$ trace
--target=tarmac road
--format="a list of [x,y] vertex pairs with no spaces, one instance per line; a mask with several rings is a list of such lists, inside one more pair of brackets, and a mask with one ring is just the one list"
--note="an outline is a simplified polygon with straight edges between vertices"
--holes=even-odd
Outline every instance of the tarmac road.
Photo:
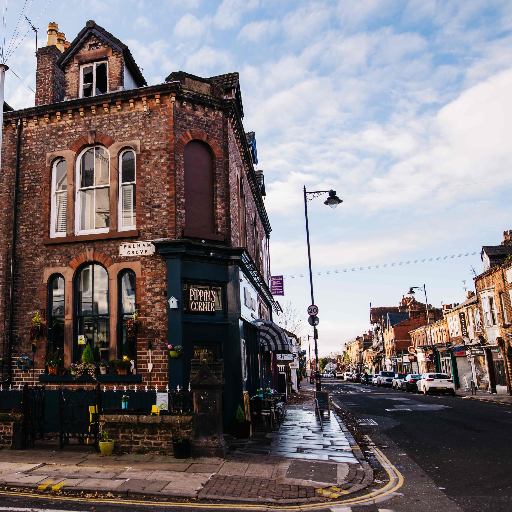
[[323,380],[322,389],[330,392],[334,402],[354,413],[358,421],[368,424],[360,427],[384,453],[390,461],[404,476],[404,484],[399,495],[380,505],[396,511],[471,511],[480,512],[488,510],[495,512],[512,510],[512,406],[488,403],[447,396],[426,396],[384,388],[333,380]]

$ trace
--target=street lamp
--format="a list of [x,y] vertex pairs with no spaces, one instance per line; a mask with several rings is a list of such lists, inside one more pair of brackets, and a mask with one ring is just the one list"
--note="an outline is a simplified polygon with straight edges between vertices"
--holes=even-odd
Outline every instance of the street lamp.
[[417,287],[411,286],[408,295],[413,296],[414,296],[415,292],[414,290],[423,290],[424,292],[425,297],[426,313],[427,319],[428,333],[430,337],[430,344],[433,345],[432,333],[431,330],[429,318],[428,300],[427,295],[426,288],[425,284],[421,287]]
[[[338,198],[335,190],[323,191],[314,191],[308,192],[304,185],[304,197],[305,217],[307,241],[310,286],[311,296],[311,304],[315,305],[314,296],[311,262],[309,230],[308,216],[307,203],[317,197],[327,193],[329,195],[324,204],[334,209],[343,201]],[[317,391],[321,391],[321,379],[318,370],[319,366],[318,353],[318,347],[317,343],[318,335],[316,325],[313,325],[314,333],[315,359],[316,360],[315,367],[316,389]]]

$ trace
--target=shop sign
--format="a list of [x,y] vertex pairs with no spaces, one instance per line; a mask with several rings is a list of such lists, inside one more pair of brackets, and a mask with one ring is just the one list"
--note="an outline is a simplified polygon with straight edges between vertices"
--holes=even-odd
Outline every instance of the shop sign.
[[277,361],[293,361],[294,357],[294,355],[292,354],[277,354]]
[[[415,355],[409,355],[408,358],[409,362],[416,362],[417,359]],[[405,358],[404,359],[405,361]]]
[[271,291],[272,295],[277,296],[284,296],[284,277],[282,276],[271,276]]
[[120,246],[120,256],[144,256],[153,255],[155,252],[155,246],[150,242],[134,242],[132,243],[122,243]]
[[184,283],[183,287],[184,311],[185,314],[215,315],[223,310],[222,301],[222,287],[217,285],[198,284],[188,283]]
[[258,295],[255,289],[249,282],[243,273],[240,272],[240,290],[241,312],[241,317],[245,320],[249,322],[253,321],[259,317],[258,312],[258,301],[257,299]]
[[461,327],[461,331],[462,337],[468,337],[468,332],[467,328],[466,317],[464,313],[462,312],[459,313],[459,318]]
[[464,356],[468,353],[465,351],[454,351],[454,356],[459,357]]
[[299,365],[298,362],[294,362],[289,365],[290,369],[299,369]]

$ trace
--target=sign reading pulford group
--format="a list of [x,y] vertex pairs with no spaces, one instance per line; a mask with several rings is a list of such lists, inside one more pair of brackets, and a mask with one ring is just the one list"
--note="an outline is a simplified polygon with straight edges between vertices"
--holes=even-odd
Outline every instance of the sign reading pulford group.
[[151,255],[155,253],[155,246],[150,242],[134,242],[132,243],[122,243],[120,246],[120,256],[144,256]]

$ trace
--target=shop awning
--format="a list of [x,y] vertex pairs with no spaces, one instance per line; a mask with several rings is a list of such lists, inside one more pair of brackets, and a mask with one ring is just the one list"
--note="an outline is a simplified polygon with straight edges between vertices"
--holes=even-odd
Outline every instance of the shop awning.
[[283,330],[278,325],[271,321],[262,319],[258,319],[252,322],[258,328],[259,332],[260,346],[263,351],[270,351],[278,353],[292,353],[292,346],[290,341]]

